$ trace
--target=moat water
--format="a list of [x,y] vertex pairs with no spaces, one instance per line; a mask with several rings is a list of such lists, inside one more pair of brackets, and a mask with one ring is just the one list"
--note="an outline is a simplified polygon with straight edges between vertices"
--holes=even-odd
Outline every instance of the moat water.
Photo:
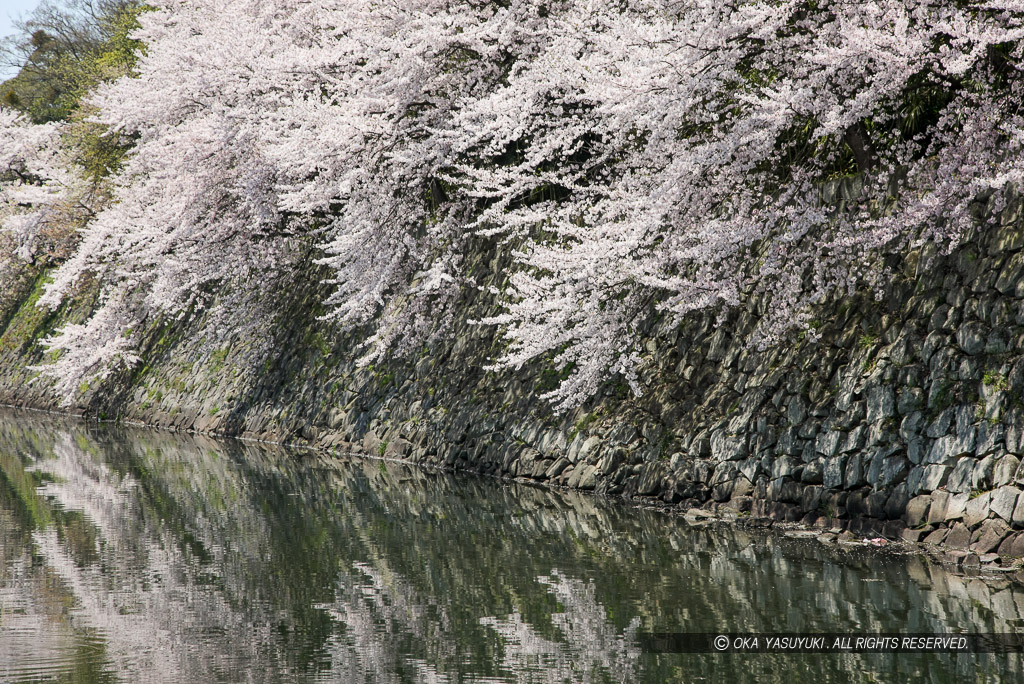
[[0,682],[671,682],[1022,681],[1022,655],[1014,653],[657,653],[643,640],[644,633],[1007,633],[1024,631],[1024,586],[1006,577],[953,575],[924,557],[711,524],[693,525],[676,515],[634,508],[586,495],[434,472],[382,461],[139,429],[89,424],[41,414],[0,410]]

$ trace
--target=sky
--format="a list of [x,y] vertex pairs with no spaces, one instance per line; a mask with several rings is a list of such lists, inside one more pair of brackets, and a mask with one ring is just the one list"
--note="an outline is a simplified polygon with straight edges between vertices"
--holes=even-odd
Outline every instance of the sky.
[[[14,32],[13,21],[17,19],[26,17],[34,8],[40,4],[40,0],[0,0],[0,38],[4,38],[10,35]],[[4,67],[0,64],[0,81],[14,75],[13,73],[8,73]]]

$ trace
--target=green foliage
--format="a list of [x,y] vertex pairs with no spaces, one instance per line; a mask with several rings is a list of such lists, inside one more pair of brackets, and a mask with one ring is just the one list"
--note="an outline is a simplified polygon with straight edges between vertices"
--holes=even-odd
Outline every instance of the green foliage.
[[[16,76],[0,85],[0,105],[19,110],[36,123],[64,120],[70,124],[65,130],[65,148],[71,152],[73,161],[92,184],[95,199],[102,199],[106,192],[102,181],[119,169],[132,144],[131,138],[108,134],[107,127],[88,120],[97,112],[85,97],[100,84],[132,73],[144,47],[141,42],[129,37],[139,26],[138,15],[153,8],[133,0],[69,0],[66,7],[44,2],[21,27],[22,35],[9,39],[3,50],[9,60],[22,65]],[[58,227],[67,240],[58,241],[56,261],[61,261],[69,242],[74,243],[81,212],[69,212],[66,226]]]
[[9,58],[22,64],[19,73],[0,87],[0,104],[20,110],[37,123],[71,119],[78,110],[84,96],[98,84],[131,73],[143,48],[140,42],[128,37],[138,26],[138,14],[151,8],[134,0],[71,3],[67,8],[45,3],[21,27],[21,35],[10,40],[5,50]]
[[878,341],[878,337],[875,333],[868,332],[861,336],[858,341],[858,348],[863,350],[865,349],[869,349],[875,345]]
[[[568,435],[569,440],[572,441],[578,435],[585,432],[603,416],[603,410],[600,409],[594,412],[585,414],[575,425]],[[506,410],[504,406],[502,410]]]
[[998,391],[1004,391],[1008,389],[1008,382],[1006,377],[999,373],[992,371],[987,371],[983,377],[983,384]]

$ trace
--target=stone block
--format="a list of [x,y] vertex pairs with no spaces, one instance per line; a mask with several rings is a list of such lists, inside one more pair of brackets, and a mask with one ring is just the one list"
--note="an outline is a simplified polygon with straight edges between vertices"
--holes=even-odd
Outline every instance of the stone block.
[[1003,252],[1014,252],[1024,247],[1024,232],[1017,225],[1005,225],[996,230],[993,234],[989,244],[989,256],[995,256]]
[[926,436],[932,438],[938,438],[947,434],[952,423],[955,413],[954,408],[946,408],[938,414],[934,420],[929,424],[925,432]]
[[942,491],[935,491],[931,497],[931,503],[926,520],[930,524],[940,523],[946,520],[947,509],[950,496],[948,492]]
[[618,447],[605,454],[600,460],[597,466],[598,472],[602,475],[608,475],[624,463],[627,453],[625,448]]
[[892,416],[895,414],[896,404],[892,388],[887,386],[879,386],[868,389],[867,396],[867,423],[874,423]]
[[994,486],[997,487],[1016,483],[1016,475],[1020,466],[1020,459],[1016,456],[1012,454],[1006,454],[996,460],[994,467],[992,477]]
[[823,483],[826,488],[831,489],[840,489],[843,485],[845,471],[844,467],[846,459],[846,456],[834,456],[825,460],[823,476]]
[[1017,504],[1011,516],[1011,522],[1015,528],[1020,528],[1024,527],[1024,497],[1018,497]]
[[[937,545],[943,543],[948,536],[950,530],[946,528],[939,528],[927,534],[922,541],[923,544],[930,545]],[[969,530],[967,537],[965,544],[969,542]]]
[[987,328],[983,324],[976,322],[969,322],[959,327],[956,333],[956,340],[957,344],[963,352],[969,355],[976,355],[980,353],[984,350],[988,332]]
[[1012,521],[1014,511],[1016,507],[1021,490],[1016,487],[1010,486],[1003,486],[993,491],[991,497],[990,510],[997,516],[1008,522]]
[[981,491],[992,489],[993,475],[996,459],[992,454],[984,458],[976,464],[972,476],[972,488]]
[[787,456],[782,456],[775,459],[772,464],[770,478],[775,479],[785,477],[790,477],[801,465],[794,459]]
[[816,451],[826,457],[832,457],[837,453],[839,446],[845,438],[844,433],[837,431],[829,431],[818,435],[815,440],[815,447]]
[[904,516],[904,519],[908,527],[916,527],[926,521],[932,502],[932,496],[927,494],[917,496],[913,498],[908,502]]
[[945,521],[952,521],[962,519],[966,511],[966,507],[970,500],[970,495],[967,493],[958,493],[949,497],[946,510]]
[[899,394],[897,405],[897,410],[899,414],[905,416],[917,411],[924,406],[925,400],[925,396],[922,389],[914,387],[915,388],[905,388]]
[[903,519],[910,498],[907,493],[907,489],[905,483],[899,483],[890,493],[885,505],[885,516],[889,519]]
[[747,457],[748,451],[747,439],[745,435],[732,435],[727,433],[723,430],[719,429],[712,435],[711,442],[711,452],[714,459],[720,461],[726,461],[741,460]]
[[[581,461],[585,462],[587,458],[596,453],[596,451],[601,444],[601,439],[596,436],[591,436],[584,441],[576,454],[576,463]],[[570,449],[570,461],[572,458],[572,452]]]
[[926,492],[935,491],[944,485],[952,469],[948,466],[942,465],[930,465],[924,468],[920,486],[921,491]]
[[906,526],[902,521],[896,520],[888,520],[883,527],[883,536],[892,540],[900,539],[906,530]]
[[976,432],[973,427],[963,432],[945,435],[934,440],[925,460],[931,464],[953,464],[959,457],[973,453],[975,445]]
[[824,480],[824,460],[817,459],[805,465],[801,475],[801,481],[807,484],[822,484]]
[[977,538],[972,537],[973,541],[970,548],[973,552],[981,554],[989,552],[998,547],[1001,541],[1005,538],[1009,531],[1009,527],[1002,520],[996,519],[990,519],[983,522],[980,529],[975,535]]
[[965,549],[969,547],[971,543],[971,531],[967,526],[962,523],[957,523],[950,529],[943,542],[949,547],[955,549]]
[[557,477],[570,465],[570,461],[565,457],[561,457],[554,462],[544,475],[545,479],[552,480]]
[[947,481],[946,487],[948,491],[959,494],[971,492],[972,486],[972,477],[977,461],[973,456],[966,456],[958,460]]
[[888,489],[905,480],[909,472],[910,465],[904,454],[895,454],[884,458],[882,465],[880,475],[878,479],[877,486],[882,489]]
[[969,527],[973,527],[989,517],[990,510],[991,496],[991,492],[986,492],[970,500],[967,504],[964,515],[964,523]]
[[590,464],[580,468],[580,476],[576,485],[580,490],[591,490],[595,488],[596,485],[597,467]]
[[844,485],[846,489],[852,489],[860,486],[866,483],[866,474],[863,465],[863,456],[860,454],[854,454],[848,458],[844,473]]
[[857,517],[866,515],[866,494],[860,490],[849,494],[846,502],[846,506],[848,513],[851,517]]
[[1012,256],[1004,266],[994,284],[995,289],[1004,294],[1009,294],[1015,291],[1018,284],[1021,280],[1024,273],[1024,253],[1017,253]]
[[1024,557],[1024,533],[1018,533],[1014,535],[1008,536],[1009,544],[1007,545],[1005,540],[1000,546],[1000,553],[1006,555],[1017,557]]
[[819,508],[824,488],[820,486],[806,486],[803,490],[799,502],[802,510],[807,513],[817,510]]
[[1013,555],[1011,551],[1018,538],[1022,536],[1022,533],[1011,533],[1006,536],[1000,544],[997,550],[997,553],[1004,556]]

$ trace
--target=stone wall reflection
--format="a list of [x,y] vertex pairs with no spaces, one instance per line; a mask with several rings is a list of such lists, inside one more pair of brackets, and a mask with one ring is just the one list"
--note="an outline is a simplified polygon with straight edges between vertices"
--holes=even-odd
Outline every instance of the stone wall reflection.
[[88,426],[57,418],[0,413],[0,680],[28,679],[31,673],[77,673],[79,681],[254,681],[443,682],[666,681],[728,676],[739,681],[844,681],[851,668],[885,681],[911,674],[925,681],[984,681],[1021,673],[1020,656],[760,656],[755,659],[642,654],[636,646],[636,631],[1004,632],[1024,627],[1024,590],[1008,578],[953,575],[924,559],[712,525],[700,526],[654,511],[625,509],[573,492],[498,484],[377,461],[285,452],[267,445],[220,442],[170,433]]

